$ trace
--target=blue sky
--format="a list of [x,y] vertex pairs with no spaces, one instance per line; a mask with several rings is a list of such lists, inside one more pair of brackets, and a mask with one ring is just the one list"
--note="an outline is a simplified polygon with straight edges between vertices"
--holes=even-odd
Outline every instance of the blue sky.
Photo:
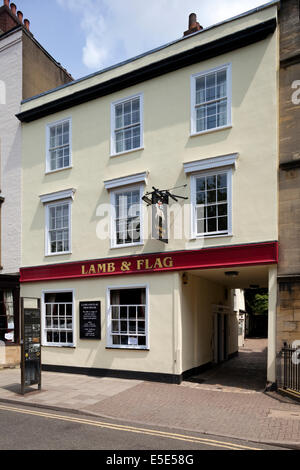
[[76,78],[84,76],[181,37],[187,26],[189,13],[193,12],[197,13],[199,23],[206,27],[268,2],[267,1],[253,0],[120,0],[16,0],[17,9],[23,11],[24,17],[31,21],[31,30],[35,37],[48,51],[59,62]]

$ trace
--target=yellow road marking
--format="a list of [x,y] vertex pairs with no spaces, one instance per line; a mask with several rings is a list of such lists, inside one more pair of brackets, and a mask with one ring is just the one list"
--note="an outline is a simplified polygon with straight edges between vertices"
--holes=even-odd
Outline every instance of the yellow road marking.
[[193,436],[189,436],[182,434],[171,433],[155,430],[122,425],[96,421],[80,418],[54,414],[30,410],[26,410],[17,408],[0,405],[0,410],[16,412],[17,413],[26,414],[43,417],[45,418],[71,422],[109,429],[147,435],[164,437],[170,439],[178,440],[195,443],[204,443],[210,446],[224,448],[232,450],[262,450],[257,448],[245,446],[228,442],[224,442],[206,438],[202,438]]

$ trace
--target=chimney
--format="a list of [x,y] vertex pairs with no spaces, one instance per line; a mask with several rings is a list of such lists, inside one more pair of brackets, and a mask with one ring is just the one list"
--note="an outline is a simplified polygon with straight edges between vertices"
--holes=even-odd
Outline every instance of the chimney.
[[184,36],[187,36],[199,31],[203,30],[203,28],[197,21],[197,16],[195,13],[191,13],[189,16],[189,21],[188,30],[184,32]]
[[29,30],[30,32],[30,21],[28,19],[24,19],[24,25],[28,32]]
[[10,0],[4,0],[4,5],[8,7],[10,6]]
[[11,12],[16,16],[17,7],[16,6],[14,3],[11,3],[10,8],[11,8]]
[[23,23],[23,13],[20,11],[18,11],[17,14],[18,18],[21,23]]

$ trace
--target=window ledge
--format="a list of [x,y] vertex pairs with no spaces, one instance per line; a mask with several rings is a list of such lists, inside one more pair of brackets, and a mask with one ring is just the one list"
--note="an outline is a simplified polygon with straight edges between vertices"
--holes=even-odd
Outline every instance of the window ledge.
[[65,345],[57,345],[53,344],[55,345],[49,344],[42,344],[42,347],[56,348],[63,349],[61,348],[68,349],[76,349],[76,346],[74,345],[69,345],[71,346]]
[[125,151],[118,153],[112,153],[110,154],[110,158],[112,158],[124,155],[135,152],[144,150],[144,146],[143,146],[141,147],[140,147],[133,149]]
[[112,250],[117,249],[128,248],[133,247],[144,246],[144,242],[140,242],[140,243],[127,244],[115,246],[111,246],[110,249]]
[[67,170],[69,170],[73,168],[73,166],[67,166],[69,167],[65,167],[54,170],[46,170],[45,175],[49,175],[55,173],[61,172]]
[[230,234],[211,235],[205,236],[195,236],[191,238],[190,237],[190,241],[200,240],[204,239],[219,238],[232,237],[234,236],[233,233],[228,233]]
[[150,351],[150,349],[146,347],[141,347],[137,348],[129,347],[119,346],[121,347],[115,346],[108,346],[104,349],[111,350],[125,350],[142,351]]
[[45,257],[52,257],[56,256],[71,255],[72,253],[72,251],[68,251],[70,252],[55,253],[51,254],[45,254]]
[[207,130],[199,132],[194,132],[190,134],[190,137],[194,137],[199,136],[216,132],[220,131],[225,130],[231,129],[233,127],[232,124],[228,124],[228,125]]

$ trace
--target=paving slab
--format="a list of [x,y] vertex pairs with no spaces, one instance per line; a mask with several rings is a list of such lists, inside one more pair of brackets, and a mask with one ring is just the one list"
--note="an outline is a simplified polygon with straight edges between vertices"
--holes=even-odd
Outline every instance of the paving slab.
[[[252,388],[233,377],[226,377],[230,369],[227,364],[218,374],[213,372],[178,385],[132,380],[91,377],[80,375],[42,372],[42,391],[37,391],[36,387],[31,387],[25,396],[20,395],[20,369],[7,369],[0,371],[0,401],[35,406],[39,406],[68,411],[72,411],[148,425],[170,427],[219,436],[238,438],[244,440],[294,446],[300,447],[300,405],[273,392],[265,393],[255,379]],[[233,359],[231,367],[235,364]]]

